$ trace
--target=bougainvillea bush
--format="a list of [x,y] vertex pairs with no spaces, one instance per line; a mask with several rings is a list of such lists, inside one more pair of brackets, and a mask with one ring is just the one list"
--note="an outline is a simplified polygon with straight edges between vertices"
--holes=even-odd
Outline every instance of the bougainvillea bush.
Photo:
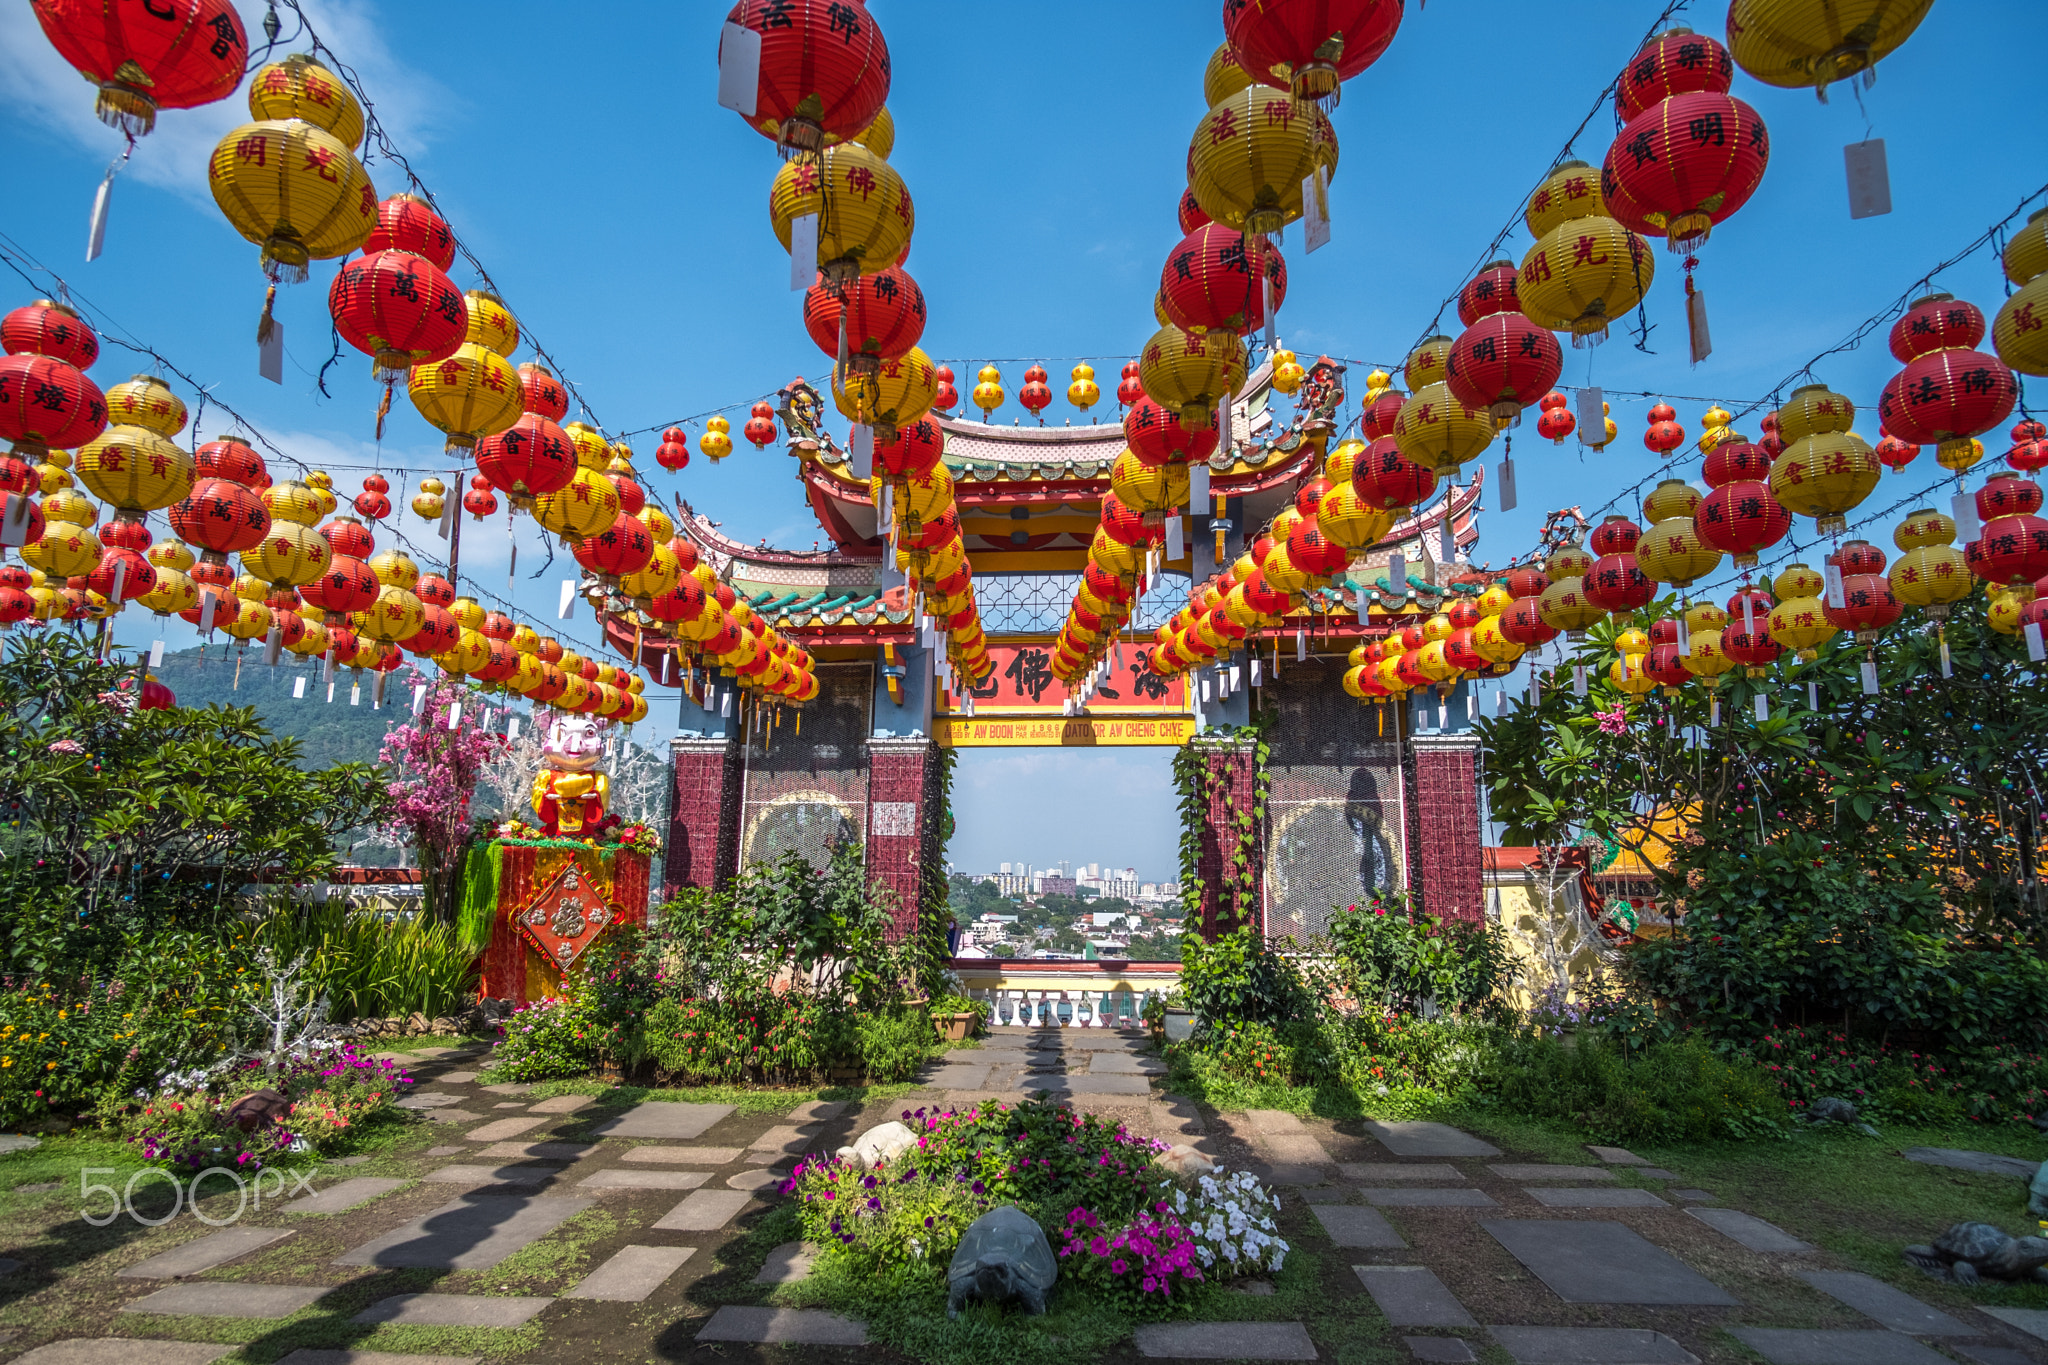
[[787,1182],[805,1237],[864,1274],[922,1267],[941,1280],[963,1232],[979,1215],[1012,1203],[1041,1223],[1069,1281],[1091,1287],[1130,1311],[1167,1311],[1215,1279],[1278,1267],[1286,1245],[1272,1241],[1271,1199],[1248,1174],[1186,1188],[1156,1162],[1165,1145],[1064,1105],[1041,1101],[903,1112],[902,1122],[918,1135],[915,1146],[870,1170],[834,1157],[806,1157]]

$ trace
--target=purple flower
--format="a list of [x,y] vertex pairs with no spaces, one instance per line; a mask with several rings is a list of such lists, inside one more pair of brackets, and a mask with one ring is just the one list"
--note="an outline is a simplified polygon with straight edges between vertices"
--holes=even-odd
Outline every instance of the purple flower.
[[1124,1273],[1128,1267],[1126,1261],[1121,1258],[1111,1260],[1110,1269],[1112,1274],[1120,1275]]

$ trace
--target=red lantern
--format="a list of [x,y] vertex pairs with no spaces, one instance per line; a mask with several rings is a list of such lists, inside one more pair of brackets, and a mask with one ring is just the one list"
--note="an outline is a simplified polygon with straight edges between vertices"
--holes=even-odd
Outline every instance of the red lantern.
[[[828,141],[850,141],[866,130],[880,112],[890,90],[890,59],[880,28],[861,4],[837,0],[739,0],[727,16],[727,24],[748,27],[760,35],[757,87],[750,124],[766,136],[803,152],[817,152]],[[720,64],[727,59],[721,38]]]
[[1467,630],[1475,628],[1479,625],[1484,615],[1478,604],[1469,598],[1461,598],[1447,609],[1446,615],[1455,630]]
[[1133,586],[1117,574],[1090,560],[1082,572],[1083,585],[1098,599],[1108,603],[1125,604],[1131,601],[1135,594]]
[[495,512],[499,505],[487,478],[480,474],[472,476],[470,489],[463,495],[463,506],[479,521]]
[[1537,425],[1538,433],[1560,445],[1576,430],[1576,419],[1566,406],[1560,405],[1542,408]]
[[1762,446],[1742,440],[1723,440],[1706,453],[1702,474],[1710,488],[1717,488],[1741,480],[1767,480],[1773,460]]
[[1666,455],[1685,441],[1685,430],[1676,420],[1676,411],[1668,405],[1659,403],[1651,408],[1649,415],[1649,424],[1644,437],[1644,443],[1647,449],[1660,455]]
[[536,363],[528,362],[520,365],[517,370],[521,382],[523,409],[528,412],[536,412],[557,423],[565,417],[568,409],[568,397],[566,388],[552,373]]
[[94,440],[106,429],[108,412],[104,394],[77,366],[53,356],[23,353],[0,357],[0,438],[13,442],[11,453],[29,463],[40,463],[51,448],[72,450]]
[[1054,400],[1047,380],[1048,376],[1043,366],[1033,365],[1027,369],[1018,396],[1019,403],[1036,416]]
[[1882,573],[1887,563],[1886,555],[1879,548],[1867,541],[1853,540],[1844,544],[1830,558],[1845,576],[1867,575]]
[[225,479],[259,490],[268,486],[270,481],[265,462],[259,453],[238,437],[225,437],[201,444],[195,453],[195,480],[211,478]]
[[45,33],[60,55],[99,89],[95,112],[102,121],[135,137],[152,132],[157,110],[200,107],[228,97],[240,83],[250,52],[239,16],[229,0],[150,0],[146,3],[118,3],[114,0],[33,0],[33,7]]
[[1766,414],[1761,420],[1760,425],[1763,435],[1758,443],[1773,461],[1786,450],[1786,444],[1780,435],[1780,425],[1777,413],[1774,411]]
[[1349,560],[1349,550],[1322,535],[1317,518],[1303,517],[1290,528],[1288,538],[1288,559],[1296,568],[1316,576],[1325,577],[1342,572]]
[[1518,311],[1498,311],[1480,318],[1463,332],[1448,350],[1444,383],[1465,407],[1487,409],[1498,427],[1518,422],[1522,409],[1539,401],[1557,380],[1562,370],[1562,350],[1555,335],[1540,327]]
[[819,282],[806,293],[802,320],[812,339],[828,357],[839,357],[843,343],[850,374],[875,375],[883,362],[898,359],[914,348],[922,337],[928,315],[924,295],[914,279],[901,268],[891,267],[874,274],[860,276],[833,292]]
[[646,609],[649,615],[662,622],[671,623],[695,621],[703,612],[706,600],[701,584],[693,577],[685,575],[671,589],[651,599]]
[[1885,433],[1911,445],[1940,444],[1939,460],[1948,468],[1966,468],[1976,457],[1969,440],[2005,420],[2018,398],[2018,378],[1998,359],[1965,345],[1945,344],[1984,334],[1981,314],[1975,307],[1938,295],[1916,304],[1893,330],[1894,353],[1907,363],[1885,386],[1879,402],[1879,414]]
[[468,328],[467,307],[461,292],[442,270],[421,255],[394,249],[354,258],[337,273],[330,288],[329,305],[335,329],[348,343],[374,357],[373,378],[389,385],[406,376],[412,366],[448,358],[464,341]]
[[877,442],[874,451],[875,466],[891,476],[914,478],[929,473],[939,465],[945,448],[944,432],[937,422],[928,417],[921,417],[913,423],[896,428],[896,438],[887,442]]
[[[681,427],[669,427],[664,432],[655,454],[656,461],[662,468],[676,473],[689,465],[690,455],[687,433]],[[571,456],[570,478],[573,478],[574,460]]]
[[1642,533],[1640,527],[1625,515],[1609,515],[1592,531],[1588,541],[1590,551],[1596,556],[1604,556],[1631,553],[1635,550]]
[[301,596],[308,604],[336,614],[345,614],[366,610],[377,601],[381,586],[375,574],[364,560],[337,552],[321,576],[300,589]]
[[1899,619],[1903,608],[1891,591],[1888,579],[1880,573],[1845,574],[1842,581],[1843,607],[1822,606],[1826,621],[1841,629],[1854,631],[1858,640],[1866,644],[1874,642],[1882,631]]
[[1748,104],[1725,93],[1705,91],[1672,96],[1630,119],[1611,145],[1602,166],[1602,192],[1610,216],[1635,232],[1665,232],[1670,250],[1688,252],[1707,240],[1712,226],[1727,219],[1747,202],[1763,175],[1769,156],[1768,134],[1760,117]]
[[[408,193],[400,193],[385,199],[378,204],[377,221],[362,248],[365,256],[392,250],[411,253],[426,259],[443,272],[451,268],[456,254],[456,242],[446,221],[423,199]],[[528,369],[540,370],[539,365],[520,366],[522,379]]]
[[619,495],[621,512],[628,517],[637,517],[646,505],[645,491],[636,480],[626,473],[614,473],[608,475]]
[[[777,438],[774,407],[765,400],[755,402],[751,409],[749,418],[743,427],[743,436],[758,449],[764,449]],[[862,283],[869,277],[863,277]]]
[[1778,502],[1766,481],[1761,479],[1739,479],[1714,488],[1696,507],[1693,519],[1695,536],[1704,546],[1731,555],[1736,567],[1745,568],[1756,566],[1760,553],[1784,538],[1792,527],[1791,513]]
[[153,544],[153,537],[145,521],[113,520],[99,530],[99,536],[104,546],[146,552]]
[[1360,415],[1361,433],[1368,442],[1375,442],[1393,435],[1398,416],[1406,400],[1405,396],[1391,388],[1364,406]]
[[1916,301],[1893,326],[1888,337],[1889,348],[1899,361],[1906,363],[1938,349],[1973,349],[1983,340],[1987,329],[1983,314],[1975,305],[1946,294],[1934,294]]
[[367,527],[352,518],[340,517],[320,527],[320,534],[328,542],[332,555],[367,560],[374,551],[374,537]]
[[1211,222],[1210,217],[1202,210],[1191,189],[1184,189],[1178,205],[1177,218],[1184,235],[1193,232],[1198,228]]
[[[124,602],[141,596],[154,588],[157,576],[155,567],[140,553],[130,547],[111,547],[106,549],[99,563],[85,578],[85,587],[112,602]],[[119,577],[118,592],[115,586]]]
[[[1253,270],[1244,233],[1213,223],[1193,229],[1169,254],[1160,272],[1159,299],[1169,320],[1184,330],[1198,332],[1214,329],[1245,335],[1265,326],[1265,290]],[[1269,245],[1261,249],[1264,275],[1270,283],[1273,307],[1277,312],[1285,298],[1287,286],[1286,264],[1279,250]]]
[[1782,648],[1771,635],[1769,629],[1769,603],[1759,607],[1752,605],[1751,625],[1744,627],[1739,609],[1730,612],[1731,620],[1719,635],[1723,654],[1750,671],[1750,676],[1758,676],[1783,653]]
[[211,600],[213,604],[211,628],[219,629],[234,624],[240,614],[243,604],[240,598],[230,591],[201,592],[198,602],[192,607],[181,611],[177,614],[190,624],[197,626],[204,620],[207,602]]
[[2012,586],[2030,585],[2048,574],[2048,521],[2036,515],[2027,514],[1999,518],[1984,524],[1980,538],[1964,546],[1966,560],[1972,573],[1987,582]]
[[1538,566],[1532,564],[1510,568],[1499,581],[1513,599],[1540,597],[1550,584],[1549,576]]
[[1655,643],[1646,657],[1643,672],[1663,686],[1667,693],[1674,693],[1691,679],[1691,674],[1683,666],[1684,655],[1675,641]]
[[516,500],[535,498],[565,488],[573,479],[578,465],[573,442],[557,423],[540,411],[528,410],[508,429],[479,439],[474,450],[479,473],[494,487]]
[[401,649],[417,655],[430,656],[445,652],[459,642],[460,628],[452,614],[443,606],[428,603],[423,605],[421,625],[416,634],[397,642]]
[[1655,597],[1657,584],[1641,570],[1632,549],[1603,554],[1585,575],[1583,595],[1590,604],[1610,613],[1628,612],[1645,605]]
[[8,354],[40,354],[60,360],[81,370],[90,369],[100,355],[96,333],[68,305],[47,299],[39,299],[9,312],[0,321],[0,347]]
[[1141,397],[1126,415],[1123,422],[1127,445],[1143,464],[1155,467],[1170,464],[1186,464],[1208,459],[1218,447],[1218,433],[1213,429],[1191,432],[1182,427],[1175,416],[1148,397]]
[[1299,98],[1317,99],[1337,93],[1340,81],[1364,72],[1386,49],[1394,38],[1404,12],[1401,0],[1225,0],[1224,26],[1232,57],[1255,81],[1291,91]]
[[387,495],[389,484],[381,475],[374,474],[363,479],[363,492],[354,500],[353,505],[359,514],[373,521],[381,520],[391,513],[392,505]]
[[1391,435],[1377,440],[1353,459],[1352,487],[1360,500],[1370,507],[1381,511],[1412,507],[1429,498],[1439,479],[1435,472],[1407,459]]
[[935,370],[936,390],[932,405],[938,411],[949,411],[958,405],[959,397],[954,381],[955,376],[950,366],[940,365]]
[[1920,447],[1901,440],[1894,436],[1886,435],[1881,438],[1874,451],[1876,458],[1885,466],[1895,472],[1902,469],[1918,456]]
[[1631,61],[1618,80],[1614,94],[1622,120],[1630,120],[1670,98],[1693,93],[1726,93],[1731,87],[1734,66],[1729,51],[1717,40],[1682,27],[1675,27],[1651,39]]
[[168,517],[174,531],[185,543],[201,548],[209,562],[220,563],[227,553],[243,551],[260,543],[267,535],[271,521],[270,513],[253,489],[221,478],[197,481],[189,495],[169,508]]
[[1543,621],[1540,596],[1535,595],[1519,597],[1501,617],[1500,633],[1509,641],[1531,648],[1547,643],[1556,638],[1560,631]]
[[1468,628],[1455,631],[1445,639],[1444,658],[1463,673],[1481,673],[1491,668],[1491,661],[1478,652],[1474,644],[1474,630]]
[[1483,318],[1497,313],[1521,311],[1516,289],[1517,268],[1513,262],[1498,260],[1488,264],[1458,295],[1458,315],[1465,326],[1470,327]]
[[2015,443],[2005,456],[2007,464],[2016,471],[2031,473],[2048,466],[2048,439],[2034,438]]
[[653,554],[654,544],[645,524],[622,511],[610,527],[596,534],[583,537],[575,546],[574,553],[578,563],[592,572],[608,578],[617,578],[636,573],[645,568]]

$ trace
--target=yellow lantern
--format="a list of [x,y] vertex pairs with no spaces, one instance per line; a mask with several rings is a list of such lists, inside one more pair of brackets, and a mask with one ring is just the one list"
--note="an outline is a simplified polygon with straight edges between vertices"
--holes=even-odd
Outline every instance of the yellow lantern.
[[1568,160],[1558,165],[1532,194],[1523,214],[1530,236],[1539,240],[1561,223],[1576,218],[1608,216],[1601,187],[1600,170],[1581,160]]
[[1411,351],[1404,364],[1403,374],[1410,394],[1415,394],[1430,384],[1443,382],[1446,378],[1448,357],[1453,341],[1448,336],[1436,335],[1423,340]]
[[518,324],[508,308],[496,295],[480,290],[465,291],[468,321],[465,342],[478,344],[509,358],[517,348],[520,336]]
[[941,464],[922,474],[905,478],[897,493],[897,504],[906,532],[918,534],[923,522],[937,518],[954,503],[954,486],[949,471]]
[[1186,465],[1149,466],[1127,449],[1113,463],[1110,477],[1113,490],[1121,501],[1139,513],[1160,512],[1187,504],[1189,496],[1189,473]]
[[1083,363],[1073,367],[1070,374],[1071,382],[1067,391],[1069,403],[1085,413],[1100,400],[1101,393],[1100,386],[1095,381],[1093,367]]
[[1269,552],[1262,569],[1263,576],[1271,587],[1291,595],[1300,593],[1308,586],[1310,575],[1293,565],[1283,540],[1276,536],[1274,546]]
[[1795,514],[1815,517],[1820,535],[1838,534],[1847,529],[1846,512],[1860,504],[1878,484],[1881,468],[1871,447],[1852,431],[1819,431],[1790,442],[1771,467],[1770,488],[1780,504]]
[[1993,630],[2004,635],[2013,636],[2019,634],[2021,623],[2021,615],[2029,602],[2016,591],[2006,589],[1991,592],[1987,606],[1986,622]]
[[1323,476],[1334,486],[1349,483],[1355,468],[1356,457],[1367,449],[1366,444],[1358,439],[1349,439],[1340,443],[1326,454],[1323,466]]
[[74,490],[67,488],[51,493],[42,499],[40,506],[46,523],[59,522],[75,524],[91,528],[97,526],[100,510],[95,504]]
[[1455,680],[1460,670],[1447,658],[1445,641],[1441,639],[1430,639],[1417,654],[1417,668],[1433,682],[1443,683]]
[[893,150],[894,136],[893,118],[888,109],[884,106],[864,130],[850,138],[839,138],[827,133],[825,137],[825,145],[836,145],[848,141],[857,143],[886,160]]
[[1514,599],[1502,583],[1497,582],[1490,585],[1478,598],[1476,604],[1485,618],[1501,617],[1512,607]]
[[620,505],[617,485],[604,475],[579,467],[569,484],[557,491],[539,496],[534,500],[533,515],[541,526],[573,545],[586,536],[598,534],[610,528],[619,515]]
[[936,368],[922,349],[914,348],[894,360],[883,360],[873,374],[843,374],[835,364],[831,386],[837,410],[852,421],[873,426],[875,442],[885,444],[895,441],[898,428],[909,425],[928,412],[937,394]]
[[1421,628],[1425,641],[1435,641],[1444,640],[1454,633],[1455,628],[1445,612],[1437,612],[1426,618]]
[[401,641],[417,634],[424,620],[424,604],[411,590],[394,585],[387,585],[380,590],[377,600],[367,609],[353,613],[350,619],[352,626],[357,633],[376,641]]
[[316,658],[327,653],[331,643],[329,631],[324,621],[312,619],[319,609],[305,608],[299,611],[302,628],[299,638],[285,642],[285,648],[300,657]]
[[330,508],[323,510],[323,491],[310,484],[287,480],[261,490],[259,497],[274,522],[283,521],[309,526],[315,525]]
[[1298,391],[1306,377],[1306,370],[1300,365],[1294,352],[1286,350],[1276,350],[1272,355],[1271,385],[1274,391],[1290,396]]
[[1235,395],[1246,379],[1245,351],[1240,340],[1228,331],[1213,330],[1196,335],[1168,325],[1155,333],[1142,350],[1139,375],[1146,394],[1167,410],[1178,415],[1182,428],[1190,432],[1207,430],[1214,426],[1216,404]]
[[1683,588],[1716,569],[1722,560],[1721,553],[1699,542],[1692,515],[1700,500],[1696,490],[1681,480],[1664,480],[1645,501],[1645,514],[1654,522],[1637,543],[1635,553],[1639,569],[1652,580]]
[[252,117],[261,120],[302,120],[323,129],[352,150],[361,144],[366,126],[361,108],[348,86],[309,54],[294,54],[259,69],[251,78],[247,99]]
[[274,282],[304,282],[312,259],[332,259],[360,248],[376,224],[378,197],[369,176],[349,147],[331,133],[301,119],[257,121],[232,130],[218,144],[209,163],[209,184],[218,207],[243,237],[262,246],[261,260],[266,276]]
[[463,630],[480,630],[486,618],[486,612],[475,598],[467,596],[458,596],[448,608],[458,627]]
[[435,662],[446,672],[453,676],[467,675],[486,665],[490,658],[490,641],[475,629],[460,630],[456,643],[448,649],[434,656]]
[[1689,648],[1680,661],[1683,667],[1711,690],[1719,687],[1722,675],[1738,665],[1722,650],[1720,630],[1701,630],[1690,633]]
[[1565,631],[1568,639],[1575,641],[1584,639],[1587,628],[1605,617],[1606,611],[1586,599],[1584,578],[1576,575],[1552,580],[1539,599],[1539,614],[1543,622],[1555,629]]
[[[1234,92],[1213,104],[1198,124],[1191,139],[1188,156],[1188,184],[1199,206],[1213,221],[1252,234],[1272,233],[1303,215],[1303,181],[1323,165],[1334,174],[1334,133],[1317,127],[1307,104],[1298,104],[1288,92],[1254,84]],[[1325,136],[1331,140],[1327,149],[1318,144]]]
[[1657,687],[1656,681],[1645,672],[1647,653],[1624,653],[1611,664],[1608,671],[1610,680],[1616,688],[1630,696],[1641,696]]
[[276,588],[298,587],[311,583],[326,571],[332,559],[330,543],[309,525],[274,518],[264,540],[241,554],[244,570],[257,579]]
[[729,435],[730,425],[729,420],[722,416],[713,416],[707,420],[705,432],[700,436],[698,443],[700,452],[715,463],[732,454],[733,446]]
[[1236,60],[1228,42],[1219,45],[1208,61],[1203,78],[1203,91],[1206,104],[1213,106],[1227,98],[1254,85],[1254,80]]
[[817,214],[817,267],[828,287],[836,290],[859,275],[874,274],[893,265],[910,243],[914,225],[912,198],[900,175],[876,152],[855,142],[824,148],[815,160],[804,158],[785,162],[771,187],[770,212],[775,235],[787,251],[791,246],[793,220]]
[[990,414],[1004,403],[1005,392],[1002,387],[1000,371],[995,365],[981,367],[977,375],[977,382],[971,394],[972,400],[983,411],[985,423]]
[[21,559],[32,567],[40,569],[53,580],[61,580],[88,574],[99,565],[103,552],[101,542],[89,526],[76,523],[46,520],[42,537],[20,549]]
[[1833,0],[1820,6],[1805,0],[1733,0],[1729,8],[1727,30],[1729,51],[1737,65],[1760,82],[1784,88],[1813,87],[1824,104],[1829,83],[1868,70],[1912,35],[1934,0]]
[[151,589],[132,600],[160,616],[165,616],[197,607],[199,595],[198,585],[183,571],[167,565],[156,565],[155,580]]
[[664,540],[657,540],[653,554],[642,569],[621,579],[620,590],[629,598],[644,601],[663,594],[675,586],[682,572],[679,558]]
[[1704,601],[1691,605],[1685,613],[1685,618],[1689,632],[1710,631],[1719,631],[1727,625],[1729,619],[1728,614],[1724,609],[1710,601]]
[[172,437],[182,431],[187,421],[186,406],[163,381],[151,375],[137,374],[128,381],[115,385],[106,392],[108,421],[113,424],[141,427],[164,437]]
[[1853,424],[1857,410],[1852,400],[1819,382],[1796,388],[1790,399],[1777,411],[1780,438],[1788,446],[1807,435],[1848,431]]
[[417,563],[401,551],[387,549],[374,555],[369,562],[369,566],[381,586],[395,586],[408,591],[416,588],[421,576]]
[[1592,556],[1574,541],[1567,541],[1554,549],[1545,562],[1545,575],[1554,582],[1573,577],[1582,577],[1591,570],[1595,561]]
[[76,481],[69,470],[70,456],[64,451],[50,450],[46,461],[36,466],[38,488],[45,493],[74,486]]
[[194,479],[194,456],[159,432],[139,425],[113,425],[77,452],[76,467],[78,478],[98,497],[122,514],[122,520],[139,520],[142,513],[170,506],[190,494]]
[[167,539],[153,544],[145,556],[152,565],[159,568],[170,568],[183,572],[192,568],[196,560],[190,549],[177,539]]
[[444,496],[445,486],[440,480],[431,478],[421,481],[420,490],[413,498],[410,505],[415,514],[427,521],[439,521],[446,505]]
[[1525,651],[1527,647],[1504,636],[1500,628],[1500,618],[1496,616],[1483,617],[1478,627],[1473,628],[1473,646],[1482,657],[1497,665],[1515,662]]
[[2037,376],[2048,375],[2048,271],[2044,271],[2020,287],[2002,306],[1993,322],[1992,335],[1995,349],[2006,365],[2019,372]]
[[1902,605],[1920,608],[1931,619],[1944,622],[1954,604],[1968,597],[1975,583],[1963,554],[1952,545],[1957,531],[1952,519],[1932,508],[1924,508],[1912,511],[1894,532],[1894,540],[1901,553],[1889,569],[1889,582],[1894,596]]
[[676,535],[676,528],[670,517],[659,507],[652,503],[646,503],[637,517],[647,529],[650,537],[656,545],[665,548]]
[[1605,338],[1610,323],[1638,304],[1656,274],[1654,258],[1644,238],[1605,216],[1570,217],[1545,233],[1523,257],[1515,288],[1524,313],[1540,326],[1555,331],[1570,331],[1574,346],[1594,345]]
[[426,421],[446,434],[446,450],[466,453],[483,437],[508,429],[517,421],[524,409],[523,391],[516,371],[503,355],[479,342],[465,342],[448,358],[412,367],[408,382],[409,396]]
[[1470,408],[1459,401],[1442,381],[1435,381],[1415,390],[1397,414],[1393,437],[1405,459],[1439,473],[1455,471],[1459,466],[1484,452],[1496,435],[1495,423],[1485,409]]
[[1827,620],[1823,603],[1819,597],[1808,595],[1782,600],[1771,611],[1769,621],[1771,636],[1781,647],[1796,650],[1800,661],[1810,662],[1817,658],[1819,647],[1835,635],[1839,629]]
[[266,636],[273,622],[272,611],[266,603],[259,599],[242,598],[232,619],[219,619],[216,623],[225,634],[237,640],[246,641]]
[[597,429],[581,421],[571,421],[563,424],[564,434],[569,437],[579,467],[596,472],[606,472],[613,457],[612,447]]
[[1126,575],[1136,572],[1137,562],[1135,548],[1119,542],[1098,527],[1091,541],[1088,553],[1090,559],[1112,573]]
[[1318,507],[1318,525],[1322,534],[1333,543],[1347,549],[1365,549],[1377,543],[1392,527],[1394,520],[1393,512],[1368,506],[1357,495],[1352,485],[1347,481],[1336,485],[1323,495]]

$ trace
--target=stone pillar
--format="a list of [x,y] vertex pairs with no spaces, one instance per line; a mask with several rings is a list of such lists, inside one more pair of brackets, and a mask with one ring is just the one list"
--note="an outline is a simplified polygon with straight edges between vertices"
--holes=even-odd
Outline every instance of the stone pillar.
[[923,910],[923,874],[925,862],[937,854],[939,760],[935,743],[928,738],[873,738],[869,740],[869,789],[867,815],[867,867],[870,883],[878,881],[893,889],[897,899],[895,937],[900,938],[917,931]]
[[1479,818],[1477,763],[1479,739],[1469,731],[1415,734],[1411,739],[1415,762],[1413,804],[1417,836],[1411,848],[1410,887],[1427,913],[1445,920],[1479,921],[1485,917],[1482,835]]
[[[1263,932],[1263,884],[1264,838],[1263,820],[1256,816],[1256,749],[1254,740],[1197,737],[1189,742],[1202,759],[1206,800],[1196,865],[1201,897],[1201,933],[1209,940],[1250,920]],[[1249,843],[1244,842],[1243,818],[1251,818]]]
[[680,736],[671,740],[674,763],[671,815],[665,842],[663,879],[667,896],[685,887],[714,887],[730,879],[737,870],[739,823],[744,772],[743,749],[737,736],[703,737]]

